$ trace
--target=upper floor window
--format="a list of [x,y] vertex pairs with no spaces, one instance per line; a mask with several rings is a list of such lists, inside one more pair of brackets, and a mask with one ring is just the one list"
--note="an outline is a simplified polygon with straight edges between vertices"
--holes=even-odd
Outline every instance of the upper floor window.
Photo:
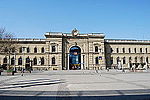
[[22,47],[19,48],[19,53],[22,53]]
[[145,52],[148,53],[148,49],[146,48],[145,47]]
[[129,50],[129,53],[131,53],[131,48],[127,49]]
[[30,51],[30,48],[28,46],[27,48],[27,53],[31,52]]
[[41,53],[44,53],[45,51],[43,46],[41,49]]
[[117,47],[116,52],[119,53],[119,48],[118,49]]
[[140,48],[140,53],[142,53],[142,48]]
[[135,54],[137,51],[135,47],[134,50]]
[[121,49],[123,50],[123,53],[125,53],[125,48]]
[[34,53],[37,53],[37,48],[35,47],[34,49]]
[[56,46],[52,46],[52,52],[56,52]]
[[95,46],[95,52],[98,52],[98,46]]
[[113,51],[113,49],[111,47],[110,50],[111,54]]
[[137,62],[137,57],[135,57],[135,62]]

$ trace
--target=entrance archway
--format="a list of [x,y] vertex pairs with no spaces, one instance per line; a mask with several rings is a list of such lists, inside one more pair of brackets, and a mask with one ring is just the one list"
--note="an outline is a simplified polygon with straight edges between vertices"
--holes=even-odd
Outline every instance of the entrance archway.
[[76,46],[72,46],[74,47],[71,47],[69,53],[70,53],[69,56],[69,69],[72,70],[80,70],[81,68],[81,51],[80,47]]

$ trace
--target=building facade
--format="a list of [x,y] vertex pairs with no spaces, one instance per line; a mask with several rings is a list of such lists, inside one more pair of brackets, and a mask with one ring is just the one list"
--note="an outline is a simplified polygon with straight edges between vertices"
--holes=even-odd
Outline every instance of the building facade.
[[109,68],[117,68],[119,61],[122,65],[122,67],[127,68],[131,67],[135,64],[138,68],[139,65],[143,66],[147,64],[148,65],[149,64],[150,54],[150,41],[142,40],[143,41],[137,40],[117,40],[105,39],[105,35],[102,33],[79,34],[78,30],[74,29],[71,33],[51,32],[47,32],[45,35],[46,39],[14,39],[18,44],[19,50],[15,53],[10,55],[10,58],[9,56],[2,53],[0,55],[0,64],[4,66],[10,65],[17,68],[23,68],[28,69],[26,68],[32,67],[32,69],[43,70],[93,70],[97,70]]

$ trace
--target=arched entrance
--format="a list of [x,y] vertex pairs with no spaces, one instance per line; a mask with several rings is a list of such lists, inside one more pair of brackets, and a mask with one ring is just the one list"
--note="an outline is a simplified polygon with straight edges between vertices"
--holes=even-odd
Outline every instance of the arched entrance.
[[69,56],[69,69],[72,70],[80,70],[81,68],[81,51],[80,47],[76,46],[72,46],[74,47],[71,47],[69,53],[70,53]]

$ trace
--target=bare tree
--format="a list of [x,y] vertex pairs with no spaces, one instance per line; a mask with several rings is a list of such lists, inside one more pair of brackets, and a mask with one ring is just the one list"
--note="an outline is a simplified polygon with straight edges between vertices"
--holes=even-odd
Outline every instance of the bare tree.
[[10,59],[11,55],[14,55],[18,49],[17,42],[17,40],[16,42],[14,38],[13,40],[13,36],[12,33],[7,33],[5,29],[6,28],[0,28],[0,51],[1,55],[7,56],[9,60],[7,61],[9,61],[7,66],[9,70],[11,67],[10,66],[11,60]]

